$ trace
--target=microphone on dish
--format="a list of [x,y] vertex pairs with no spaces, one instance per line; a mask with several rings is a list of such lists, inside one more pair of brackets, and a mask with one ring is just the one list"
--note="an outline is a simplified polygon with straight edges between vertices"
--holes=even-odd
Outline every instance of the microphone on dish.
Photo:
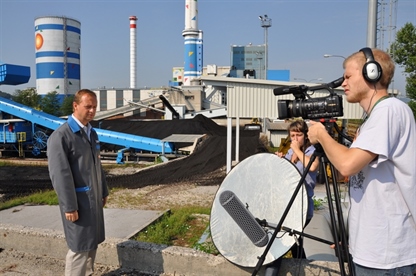
[[244,205],[241,201],[232,191],[226,190],[221,193],[219,199],[221,204],[227,212],[237,224],[240,228],[252,242],[255,246],[262,247],[268,244],[269,238],[266,232],[260,225],[255,218],[251,213]]

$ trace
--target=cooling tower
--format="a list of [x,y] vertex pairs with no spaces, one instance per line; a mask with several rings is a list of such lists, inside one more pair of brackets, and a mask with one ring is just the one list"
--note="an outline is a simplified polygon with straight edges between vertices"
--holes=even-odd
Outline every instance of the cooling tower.
[[45,17],[40,17],[35,19],[35,38],[36,60],[36,86],[38,94],[43,96],[50,92],[55,91],[60,95],[74,95],[80,88],[80,47],[81,35],[80,22],[66,17],[50,16]]

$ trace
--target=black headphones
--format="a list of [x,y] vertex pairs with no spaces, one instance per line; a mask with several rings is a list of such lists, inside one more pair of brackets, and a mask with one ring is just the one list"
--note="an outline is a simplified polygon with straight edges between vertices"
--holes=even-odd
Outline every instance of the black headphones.
[[382,69],[379,63],[375,60],[371,49],[367,47],[360,49],[360,52],[363,52],[365,56],[366,60],[366,62],[364,66],[363,67],[362,72],[365,79],[366,80],[371,83],[377,83],[380,79],[382,75]]

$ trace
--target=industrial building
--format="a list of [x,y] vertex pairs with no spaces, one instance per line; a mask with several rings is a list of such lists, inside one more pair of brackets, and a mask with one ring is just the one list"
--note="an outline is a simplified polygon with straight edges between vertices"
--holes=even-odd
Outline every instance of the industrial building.
[[[137,79],[136,46],[137,16],[129,16],[130,44],[130,84],[123,88],[103,87],[92,89],[98,96],[97,121],[117,116],[158,119],[188,119],[200,114],[210,118],[221,118],[226,121],[227,126],[243,125],[248,121],[254,121],[259,124],[273,146],[279,145],[285,130],[278,119],[277,101],[282,99],[293,100],[294,96],[290,94],[277,96],[273,96],[273,89],[282,86],[299,86],[305,83],[290,81],[290,71],[269,69],[267,63],[267,30],[271,25],[271,19],[265,15],[259,17],[265,32],[265,43],[261,45],[231,45],[231,64],[227,66],[219,66],[215,64],[203,65],[203,31],[198,29],[198,12],[197,1],[184,0],[185,27],[181,34],[184,39],[184,67],[172,67],[172,77],[168,85],[156,88],[136,88]],[[81,21],[62,16],[43,16],[35,19],[36,90],[38,94],[43,96],[55,90],[61,98],[72,95],[81,88]],[[343,100],[344,115],[339,119],[361,118],[361,111],[357,105],[352,105]],[[324,97],[328,95],[328,91],[316,91],[312,97]],[[1,78],[10,80],[13,75],[9,69],[8,74],[0,73]],[[334,90],[340,94],[342,90]],[[307,83],[312,86],[318,84]],[[234,158],[238,161],[238,156]]]

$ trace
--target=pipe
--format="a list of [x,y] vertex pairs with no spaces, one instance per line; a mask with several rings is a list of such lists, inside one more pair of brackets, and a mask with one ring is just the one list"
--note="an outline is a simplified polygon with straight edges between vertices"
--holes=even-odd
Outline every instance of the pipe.
[[179,119],[180,115],[179,114],[173,107],[166,98],[162,95],[159,96],[159,97],[162,101],[165,106],[171,111],[174,119]]

